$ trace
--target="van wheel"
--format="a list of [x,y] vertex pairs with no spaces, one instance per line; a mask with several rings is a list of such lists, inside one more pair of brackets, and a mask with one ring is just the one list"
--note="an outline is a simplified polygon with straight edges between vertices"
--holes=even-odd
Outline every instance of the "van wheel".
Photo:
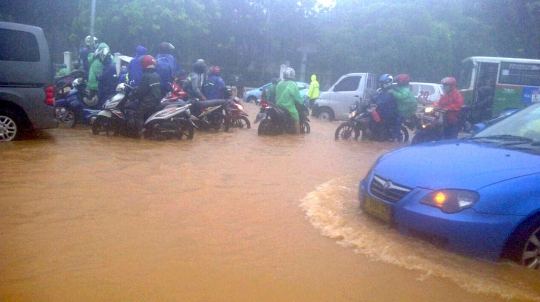
[[333,116],[332,112],[328,109],[321,109],[318,115],[318,118],[323,121],[333,121]]
[[19,140],[22,135],[22,125],[19,119],[16,114],[9,110],[5,109],[0,109],[0,141],[6,141]]

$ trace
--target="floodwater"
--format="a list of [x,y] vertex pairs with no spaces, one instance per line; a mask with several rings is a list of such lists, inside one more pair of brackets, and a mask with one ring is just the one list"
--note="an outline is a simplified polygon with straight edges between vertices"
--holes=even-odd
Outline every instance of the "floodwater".
[[[361,212],[357,199],[357,184],[380,154],[404,145],[397,143],[351,142],[334,141],[333,133],[338,124],[312,120],[312,134],[301,136],[259,137],[255,128],[216,133],[196,132],[193,141],[154,141],[92,135],[88,127],[46,130],[36,139],[0,144],[0,301],[540,301],[540,274],[506,262],[492,263],[448,253],[420,240],[406,237]],[[254,120],[258,107],[247,103],[250,120]]]

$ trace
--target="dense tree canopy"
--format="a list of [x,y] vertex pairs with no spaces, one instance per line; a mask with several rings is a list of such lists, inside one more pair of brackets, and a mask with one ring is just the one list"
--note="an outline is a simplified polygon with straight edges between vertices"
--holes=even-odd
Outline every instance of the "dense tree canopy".
[[[322,7],[313,0],[96,0],[95,35],[108,44],[113,51],[133,56],[136,45],[145,45],[151,54],[157,54],[157,45],[164,40],[176,46],[175,55],[187,71],[196,59],[203,58],[210,64],[221,65],[226,80],[230,81],[233,75],[243,74],[249,85],[259,85],[276,76],[280,65],[287,62],[300,73],[302,55],[297,49],[307,45],[314,45],[318,52],[307,55],[306,74],[316,73],[327,84],[346,72],[407,73],[416,81],[436,81],[445,76],[454,73],[461,60],[469,56],[477,55],[537,58],[540,54],[540,1],[516,0],[456,0],[443,5],[437,0],[372,1],[362,0],[336,0],[333,8]],[[44,28],[50,42],[55,62],[61,62],[63,51],[77,52],[84,37],[89,34],[91,0],[43,0],[30,3],[26,1],[1,0],[0,20],[32,24]]]

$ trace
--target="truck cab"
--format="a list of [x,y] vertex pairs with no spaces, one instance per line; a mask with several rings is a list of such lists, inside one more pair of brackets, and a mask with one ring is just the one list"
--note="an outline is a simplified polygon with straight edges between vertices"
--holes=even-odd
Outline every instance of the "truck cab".
[[377,76],[372,73],[351,73],[341,76],[336,83],[332,85],[328,91],[322,92],[319,97],[315,102],[312,109],[312,116],[315,116],[322,120],[328,121],[339,120],[345,120],[348,118],[349,108],[355,101],[362,101],[370,98],[370,94],[369,91],[375,91],[377,88]]

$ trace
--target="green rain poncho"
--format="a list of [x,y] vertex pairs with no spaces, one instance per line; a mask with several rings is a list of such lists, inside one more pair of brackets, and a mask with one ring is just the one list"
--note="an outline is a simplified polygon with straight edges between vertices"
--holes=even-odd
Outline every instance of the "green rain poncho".
[[[88,86],[87,86],[89,90],[98,90],[98,84],[97,77],[102,73],[104,66],[102,62],[98,59],[94,57],[94,53],[90,53],[89,56],[89,60],[90,68],[88,78]],[[98,47],[99,48],[109,48],[109,46],[105,43],[100,43]]]
[[291,80],[285,80],[279,82],[276,87],[276,104],[285,108],[290,113],[293,120],[299,120],[299,115],[297,109],[296,111],[295,102],[299,104],[303,104],[304,100],[301,96],[299,92],[297,84]]
[[397,107],[399,115],[406,118],[415,113],[417,110],[418,103],[412,92],[408,86],[399,86],[394,89],[393,93],[392,93],[396,100]]

